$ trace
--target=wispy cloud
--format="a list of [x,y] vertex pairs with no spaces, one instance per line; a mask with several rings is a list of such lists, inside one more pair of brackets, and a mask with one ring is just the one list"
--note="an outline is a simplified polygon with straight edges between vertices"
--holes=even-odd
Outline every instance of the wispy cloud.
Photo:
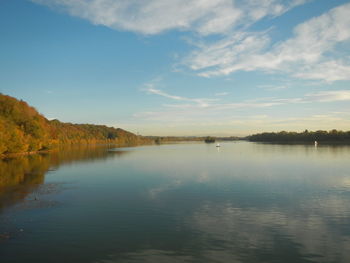
[[[305,94],[304,97],[284,98],[261,98],[245,100],[240,102],[226,103],[221,102],[220,99],[198,98],[189,98],[175,95],[171,95],[153,87],[149,87],[146,91],[151,94],[157,95],[177,101],[193,102],[188,104],[165,104],[166,107],[187,109],[192,108],[205,107],[209,109],[220,110],[230,109],[247,108],[258,108],[269,107],[287,104],[310,103],[317,102],[321,103],[323,102],[327,102],[350,101],[350,90],[338,90],[324,91],[309,93]],[[219,97],[220,96],[224,96],[229,94],[228,93],[220,93]]]
[[350,40],[350,4],[346,4],[337,7],[318,17],[313,18],[295,27],[294,32],[294,36],[284,41],[271,45],[271,40],[269,36],[269,32],[242,32],[223,38],[221,41],[201,46],[184,60],[184,64],[196,71],[198,75],[206,77],[225,75],[238,71],[247,71],[260,70],[268,72],[284,72],[299,78],[324,80],[329,82],[339,80],[350,80],[350,70],[349,57],[339,49],[335,51],[336,47],[342,43],[348,43]]
[[[217,101],[217,99],[203,98],[191,98],[174,95],[169,94],[159,89],[155,88],[153,83],[148,83],[144,86],[146,86],[146,89],[144,89],[148,92],[146,93],[158,95],[172,100],[178,101],[182,101],[196,103],[194,104],[198,107],[205,107],[209,106],[211,102]],[[177,106],[175,105],[167,105],[170,106]]]
[[[170,120],[174,123],[186,123],[197,122],[201,120],[206,120],[217,119],[223,121],[231,121],[235,113],[254,110],[256,112],[257,109],[265,109],[287,105],[307,104],[320,103],[327,103],[343,101],[350,101],[350,90],[336,90],[307,93],[303,97],[281,98],[271,97],[251,99],[247,100],[230,102],[231,103],[224,102],[220,99],[196,98],[189,98],[181,96],[169,94],[153,86],[146,89],[148,93],[164,97],[178,103],[170,104],[163,104],[161,110],[135,113],[134,117],[139,118],[156,121],[167,122]],[[259,116],[255,122],[264,122],[267,115],[255,115],[252,116]],[[292,118],[287,120],[291,122],[295,122]]]
[[337,90],[335,91],[322,91],[314,93],[306,94],[306,99],[304,100],[311,101],[325,102],[344,101],[350,101],[350,90]]
[[235,27],[249,24],[268,16],[274,17],[282,14],[294,7],[303,4],[308,0],[290,0],[286,1],[278,0],[240,0],[236,1],[228,0],[146,0],[142,1],[136,0],[130,0],[126,1],[120,0],[31,0],[36,3],[46,5],[52,8],[63,10],[71,15],[83,18],[97,25],[103,25],[114,29],[131,31],[146,34],[157,34],[167,30],[182,30],[193,31],[203,35],[222,33],[226,33],[230,31]]
[[276,72],[283,72],[298,78],[331,81],[350,80],[350,68],[349,57],[344,53],[335,50],[338,44],[348,42],[350,38],[350,4],[345,4],[333,9],[322,15],[311,19],[295,27],[293,36],[285,41],[274,43],[271,38],[270,31],[252,32],[249,27],[264,18],[280,16],[297,6],[304,4],[310,0],[291,0],[287,1],[277,0],[186,0],[147,0],[143,1],[135,0],[124,1],[120,0],[30,0],[35,3],[48,6],[87,20],[96,25],[101,25],[118,30],[130,31],[148,35],[158,34],[170,30],[175,30],[195,32],[202,36],[218,34],[223,37],[220,41],[209,42],[203,37],[201,43],[196,43],[197,47],[190,55],[183,59],[183,64],[200,76],[207,77],[227,75],[239,71],[254,71],[259,70],[271,73]]
[[[227,75],[238,70],[249,70],[248,65],[243,65],[243,63],[246,59],[251,57],[264,49],[270,41],[266,33],[258,33],[236,32],[236,33],[221,40],[208,44],[203,43],[199,45],[199,49],[193,52],[188,57],[184,59],[183,63],[189,66],[192,70],[197,71],[199,75],[207,77],[218,75]],[[255,69],[253,63],[251,66],[251,70]]]
[[143,1],[135,0],[124,1],[120,0],[30,0],[35,3],[48,6],[87,20],[96,25],[101,25],[118,30],[130,31],[148,35],[158,34],[170,30],[191,31],[203,36],[214,34],[221,35],[222,39],[218,41],[210,42],[205,38],[201,38],[202,43],[196,43],[197,48],[181,62],[200,76],[207,77],[227,75],[239,71],[264,71],[269,73],[282,72],[297,78],[307,79],[322,80],[329,82],[350,79],[350,68],[349,57],[338,49],[335,53],[337,45],[350,41],[350,4],[344,4],[318,17],[313,18],[295,27],[293,36],[287,40],[275,43],[271,39],[269,30],[258,32],[252,32],[249,27],[264,18],[280,16],[295,7],[311,1],[307,0],[239,0],[235,1],[229,0],[147,0]]

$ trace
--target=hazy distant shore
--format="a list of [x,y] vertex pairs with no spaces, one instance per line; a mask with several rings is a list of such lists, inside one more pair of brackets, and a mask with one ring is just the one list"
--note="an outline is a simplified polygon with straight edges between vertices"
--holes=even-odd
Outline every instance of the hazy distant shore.
[[303,132],[298,133],[296,132],[288,132],[284,131],[280,132],[268,132],[251,135],[245,138],[248,140],[254,142],[258,142],[281,143],[286,143],[290,144],[297,143],[310,144],[315,142],[325,144],[350,144],[350,131],[339,131],[334,129],[330,131],[325,131],[321,130],[313,132],[306,130]]

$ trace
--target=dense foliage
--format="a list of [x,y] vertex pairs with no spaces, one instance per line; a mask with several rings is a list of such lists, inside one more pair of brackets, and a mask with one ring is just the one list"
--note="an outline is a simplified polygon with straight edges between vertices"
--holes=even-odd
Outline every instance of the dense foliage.
[[248,136],[248,140],[252,141],[261,142],[285,142],[289,143],[300,142],[312,142],[316,141],[321,142],[334,142],[332,143],[341,142],[350,142],[350,131],[345,132],[336,130],[326,131],[321,130],[313,132],[308,132],[310,131],[306,130],[300,133],[294,132],[288,132],[284,131],[275,133],[275,132],[255,134],[250,136]]
[[102,125],[80,124],[63,123],[57,120],[50,121],[40,114],[32,107],[29,106],[26,102],[18,100],[12,97],[4,95],[0,93],[0,155],[3,154],[25,152],[30,152],[55,148],[62,144],[83,143],[94,143],[105,142],[124,145],[138,144],[149,140],[142,137],[118,128],[118,129]]

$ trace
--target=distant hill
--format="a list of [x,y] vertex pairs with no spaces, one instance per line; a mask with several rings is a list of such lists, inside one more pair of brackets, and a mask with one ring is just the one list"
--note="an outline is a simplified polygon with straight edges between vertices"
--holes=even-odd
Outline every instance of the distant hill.
[[103,125],[81,124],[64,123],[57,120],[49,121],[34,108],[30,106],[25,102],[9,96],[0,93],[0,155],[5,154],[14,153],[31,152],[56,148],[61,144],[74,144],[107,143],[111,143],[119,145],[134,145],[153,142],[152,140],[134,134],[119,128],[108,127]]

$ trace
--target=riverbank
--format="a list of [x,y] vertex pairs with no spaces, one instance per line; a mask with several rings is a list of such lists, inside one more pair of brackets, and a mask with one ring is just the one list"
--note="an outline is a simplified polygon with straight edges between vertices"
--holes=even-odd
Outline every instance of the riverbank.
[[136,145],[154,142],[145,137],[133,133],[120,128],[110,127],[105,125],[85,124],[78,124],[63,122],[55,119],[50,121],[42,115],[34,108],[30,106],[25,102],[10,96],[4,95],[0,93],[0,155],[29,154],[58,148],[62,145],[71,144],[97,144],[101,143],[119,145]]

